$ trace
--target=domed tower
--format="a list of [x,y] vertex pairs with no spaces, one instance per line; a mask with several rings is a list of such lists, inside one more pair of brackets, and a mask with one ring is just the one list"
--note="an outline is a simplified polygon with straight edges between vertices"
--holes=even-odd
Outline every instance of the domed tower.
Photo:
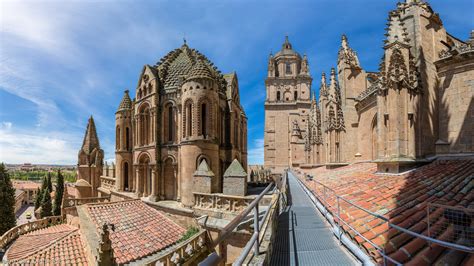
[[305,163],[305,142],[302,135],[306,135],[306,127],[308,116],[311,106],[311,102],[310,95],[312,79],[309,70],[309,65],[307,55],[301,57],[299,53],[292,49],[292,45],[286,37],[281,49],[274,56],[270,55],[268,66],[268,75],[265,81],[266,91],[265,111],[264,158],[265,167],[274,169],[274,171],[280,172],[284,169],[290,166],[298,166]]
[[129,95],[129,91],[125,90],[124,94],[117,111],[115,115],[116,119],[116,146],[115,150],[116,158],[116,189],[119,191],[131,191],[133,183],[132,158],[132,147],[133,149],[132,141],[133,137],[132,124],[132,102]]
[[[217,130],[217,108],[219,101],[219,93],[222,93],[223,87],[219,76],[216,76],[217,72],[212,72],[203,55],[197,55],[194,64],[190,70],[181,88],[182,94],[181,98],[182,112],[182,125],[183,139],[181,149],[182,175],[187,177],[193,174],[197,165],[201,164],[204,159],[214,173],[220,173],[219,164],[219,144]],[[210,191],[215,192],[219,192],[222,180],[218,176],[214,176],[214,180],[211,181],[211,186]],[[183,204],[190,204],[192,200],[190,193],[184,193],[182,198]],[[192,180],[188,180],[191,182],[183,182],[183,191],[191,191]]]

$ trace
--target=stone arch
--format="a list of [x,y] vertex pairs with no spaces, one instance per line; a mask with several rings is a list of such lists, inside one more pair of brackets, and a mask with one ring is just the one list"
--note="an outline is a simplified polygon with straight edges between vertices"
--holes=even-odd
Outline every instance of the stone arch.
[[193,120],[194,114],[193,116],[194,111],[193,109],[194,103],[192,99],[187,99],[184,103],[183,107],[182,118],[183,124],[182,126],[183,138],[190,137],[193,135]]
[[121,129],[119,125],[117,125],[116,128],[116,150],[120,150],[121,142],[120,144],[121,136]]
[[209,168],[213,167],[212,166],[212,163],[209,157],[210,156],[208,156],[204,154],[200,154],[196,159],[196,170],[200,164],[203,161],[201,160],[206,160],[207,165],[208,163]]
[[175,101],[171,100],[169,100],[164,103],[163,108],[164,106],[163,117],[163,141],[164,143],[169,142],[173,143],[177,141],[177,137],[178,127],[177,128],[178,114],[177,109]]
[[143,152],[137,157],[138,162],[137,169],[138,173],[137,188],[137,194],[140,196],[147,196],[151,194],[152,177],[151,173],[152,169],[151,164],[151,157],[149,153],[147,152]]
[[144,102],[139,106],[138,110],[139,116],[139,129],[138,127],[139,133],[139,143],[141,146],[152,143],[151,137],[152,135],[152,128],[151,109],[150,105],[148,102]]
[[122,169],[121,173],[122,173],[123,186],[123,190],[126,191],[130,191],[131,189],[131,181],[130,179],[131,177],[129,173],[130,171],[130,165],[128,161],[123,161],[122,164],[121,169]]
[[177,180],[175,168],[176,164],[176,159],[172,156],[167,156],[163,161],[163,178],[164,196],[165,200],[176,200],[177,198]]
[[213,135],[212,128],[212,123],[213,105],[211,100],[206,97],[202,98],[198,101],[198,115],[197,119],[198,123],[198,135],[202,135],[204,138],[208,138],[208,136]]

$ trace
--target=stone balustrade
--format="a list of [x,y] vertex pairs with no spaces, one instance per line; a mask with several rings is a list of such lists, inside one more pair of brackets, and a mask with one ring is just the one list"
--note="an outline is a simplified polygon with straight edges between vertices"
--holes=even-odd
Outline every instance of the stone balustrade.
[[174,247],[167,252],[156,260],[152,262],[147,262],[146,265],[161,265],[165,266],[174,265],[194,265],[197,263],[193,261],[206,251],[208,251],[208,247],[210,243],[210,239],[206,230],[200,230],[197,234]]
[[214,194],[205,193],[201,193],[193,192],[194,196],[194,208],[205,210],[224,212],[233,213],[239,213],[245,209],[255,199],[252,197],[247,197],[235,196],[213,193]]
[[114,190],[115,188],[116,179],[111,177],[103,176],[100,177],[101,183],[100,187],[110,190]]
[[59,224],[63,222],[61,216],[51,216],[45,218],[19,225],[12,228],[0,237],[0,250],[4,250],[11,242],[20,236],[27,233],[32,231],[37,230],[48,227],[52,225]]
[[107,196],[103,197],[99,197],[79,198],[72,198],[66,199],[64,202],[64,206],[62,207],[66,208],[78,206],[90,203],[97,203],[110,202],[110,196]]

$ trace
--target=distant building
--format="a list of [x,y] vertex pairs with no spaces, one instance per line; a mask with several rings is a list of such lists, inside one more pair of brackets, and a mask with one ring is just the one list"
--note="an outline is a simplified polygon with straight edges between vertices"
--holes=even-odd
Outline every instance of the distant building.
[[378,171],[395,173],[403,171],[437,156],[453,154],[472,154],[474,150],[474,115],[474,63],[474,31],[469,40],[463,41],[449,34],[446,30],[439,15],[433,11],[426,1],[407,1],[398,4],[396,9],[389,13],[385,43],[378,72],[368,72],[362,68],[356,52],[349,46],[347,37],[343,35],[337,61],[337,68],[332,68],[329,77],[329,85],[323,72],[321,80],[319,100],[310,96],[312,79],[308,70],[308,60],[297,53],[287,38],[278,54],[270,55],[268,66],[268,75],[266,80],[265,123],[265,166],[280,171],[287,166],[309,168],[320,166],[335,167],[354,162],[372,160],[378,163]]
[[41,186],[41,183],[37,183],[32,181],[28,181],[12,180],[13,187],[17,190],[20,190],[25,192],[25,199],[26,203],[24,204],[32,204],[35,202],[36,196],[38,190]]

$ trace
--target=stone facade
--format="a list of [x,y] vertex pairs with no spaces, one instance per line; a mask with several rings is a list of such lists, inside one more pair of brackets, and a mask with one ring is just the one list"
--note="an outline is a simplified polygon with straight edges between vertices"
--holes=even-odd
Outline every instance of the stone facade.
[[247,118],[240,103],[238,80],[235,73],[223,75],[204,55],[184,43],[181,47],[170,52],[155,65],[145,65],[141,71],[133,101],[126,90],[115,115],[116,127],[116,164],[104,168],[104,175],[101,179],[104,183],[100,189],[128,194],[134,193],[134,197],[145,198],[150,201],[165,200],[179,201],[186,206],[192,206],[194,198],[193,194],[195,181],[192,174],[199,173],[198,165],[206,169],[206,173],[213,173],[205,177],[200,176],[196,184],[210,194],[223,192],[223,173],[235,158],[247,168]]
[[357,54],[349,45],[347,37],[343,35],[337,61],[337,69],[331,69],[328,85],[323,72],[318,103],[314,97],[309,98],[311,90],[311,76],[307,73],[308,63],[306,57],[302,58],[292,48],[287,39],[281,51],[269,59],[268,75],[266,82],[267,98],[265,104],[265,166],[278,171],[287,166],[310,168],[321,165],[332,167],[360,161],[376,161],[380,172],[401,172],[415,165],[442,155],[474,152],[474,34],[466,43],[447,33],[438,14],[433,11],[427,2],[413,0],[397,4],[397,8],[389,13],[383,55],[378,72],[368,72],[361,67]]

